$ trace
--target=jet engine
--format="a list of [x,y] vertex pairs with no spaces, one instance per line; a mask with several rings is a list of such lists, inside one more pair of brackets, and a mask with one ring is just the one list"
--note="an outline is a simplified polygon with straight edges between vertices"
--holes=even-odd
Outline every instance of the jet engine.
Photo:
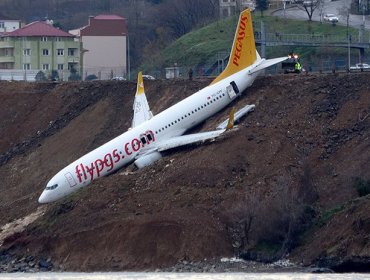
[[161,154],[157,151],[154,151],[149,153],[139,157],[139,158],[135,160],[134,164],[140,169],[150,165],[156,161],[162,158]]

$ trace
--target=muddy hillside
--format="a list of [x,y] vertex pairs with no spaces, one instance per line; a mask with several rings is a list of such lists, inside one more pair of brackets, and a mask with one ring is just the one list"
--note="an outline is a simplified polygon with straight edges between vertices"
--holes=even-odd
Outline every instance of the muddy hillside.
[[[284,258],[304,266],[316,265],[330,268],[336,271],[370,271],[370,91],[370,73],[353,74],[303,75],[283,75],[259,78],[232,106],[239,108],[247,104],[256,104],[256,110],[241,120],[236,131],[231,131],[213,142],[189,146],[169,152],[155,165],[139,170],[131,166],[107,177],[96,180],[88,187],[56,203],[40,206],[37,200],[49,179],[61,169],[79,157],[127,130],[131,124],[133,98],[136,86],[133,82],[24,83],[0,81],[0,267],[7,272],[20,261],[31,271],[37,264],[47,269],[77,271],[147,270],[170,267],[182,263],[236,256],[249,260],[269,262]],[[145,82],[148,101],[154,115],[210,83],[207,79],[191,81],[179,80],[158,80]],[[231,106],[197,127],[194,131],[212,130],[228,116]]]

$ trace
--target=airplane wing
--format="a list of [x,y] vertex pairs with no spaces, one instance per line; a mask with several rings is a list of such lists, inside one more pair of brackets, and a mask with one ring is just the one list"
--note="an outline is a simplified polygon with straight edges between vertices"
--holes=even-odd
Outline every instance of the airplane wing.
[[146,97],[144,89],[144,85],[142,76],[142,72],[138,72],[138,77],[137,88],[133,105],[134,114],[131,127],[134,127],[152,118],[153,116],[152,112],[150,110]]
[[[177,147],[204,141],[208,140],[212,140],[216,138],[222,134],[226,131],[232,129],[234,124],[235,118],[235,110],[236,109],[232,108],[229,117],[226,121],[227,123],[223,129],[219,129],[215,131],[202,132],[198,133],[183,135],[170,138],[162,141],[156,144],[155,150],[159,152],[163,151]],[[149,153],[153,151],[152,149]]]
[[207,132],[191,134],[187,135],[179,136],[167,139],[163,141],[156,143],[156,145],[148,148],[149,149],[143,149],[136,155],[134,164],[140,169],[147,166],[152,164],[154,161],[158,160],[162,157],[161,152],[177,147],[208,140],[212,140],[224,133],[228,129],[222,129],[224,130],[219,130]]
[[[238,120],[249,112],[254,110],[255,106],[254,104],[250,105],[247,105],[238,111],[234,114],[234,123],[238,121]],[[229,122],[229,118],[228,118],[217,126],[217,129],[224,129],[228,126]]]
[[261,63],[254,68],[249,71],[248,74],[250,75],[254,73],[264,69],[268,67],[283,61],[289,58],[287,57],[279,57],[281,58],[267,59],[263,59]]
[[214,139],[219,136],[227,130],[225,129],[221,130],[219,130],[206,132],[191,134],[174,137],[167,140],[161,142],[157,144],[157,149],[159,152],[163,151],[177,147],[190,144],[204,141]]

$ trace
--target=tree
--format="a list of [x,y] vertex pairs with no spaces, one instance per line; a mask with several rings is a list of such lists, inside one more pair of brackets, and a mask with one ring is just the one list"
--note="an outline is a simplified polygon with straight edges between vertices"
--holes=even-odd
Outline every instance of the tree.
[[69,81],[76,81],[81,80],[81,77],[77,71],[74,67],[71,67],[70,70],[70,76],[68,78]]
[[59,74],[57,70],[53,70],[51,71],[50,80],[55,81],[59,80]]
[[44,72],[40,70],[36,75],[35,78],[36,81],[46,81],[47,79],[47,78]]
[[267,10],[269,6],[269,0],[256,0],[256,9],[259,10],[260,10],[261,14],[262,18],[263,16],[263,11]]
[[323,3],[323,0],[304,0],[303,2],[297,3],[297,7],[302,10],[306,12],[308,17],[309,21],[312,21],[312,17],[314,12],[316,9],[321,7]]

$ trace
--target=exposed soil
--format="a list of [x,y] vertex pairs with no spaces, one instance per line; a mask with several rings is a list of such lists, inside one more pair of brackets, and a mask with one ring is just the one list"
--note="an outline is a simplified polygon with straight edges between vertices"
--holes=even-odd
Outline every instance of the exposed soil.
[[[318,265],[340,271],[370,271],[370,195],[360,196],[354,186],[370,184],[370,104],[369,73],[354,74],[300,75],[283,75],[259,78],[232,106],[240,108],[247,104],[256,104],[256,109],[240,122],[238,128],[213,142],[190,146],[172,151],[156,164],[141,170],[135,170],[132,166],[95,181],[87,188],[63,200],[40,209],[37,200],[48,180],[67,164],[125,131],[130,126],[135,83],[125,82],[29,83],[0,81],[0,192],[0,245],[0,263],[18,260],[39,264],[46,269],[86,271],[139,270],[168,269],[182,264],[194,263],[236,256],[255,261],[272,262],[284,257],[303,266]],[[147,81],[145,85],[148,101],[155,114],[210,83],[210,79],[192,81],[176,80]],[[212,117],[196,130],[212,130],[228,116],[230,107]],[[27,226],[9,232],[9,222],[22,223],[27,216],[34,217]],[[9,266],[3,266],[3,270],[12,270]]]

